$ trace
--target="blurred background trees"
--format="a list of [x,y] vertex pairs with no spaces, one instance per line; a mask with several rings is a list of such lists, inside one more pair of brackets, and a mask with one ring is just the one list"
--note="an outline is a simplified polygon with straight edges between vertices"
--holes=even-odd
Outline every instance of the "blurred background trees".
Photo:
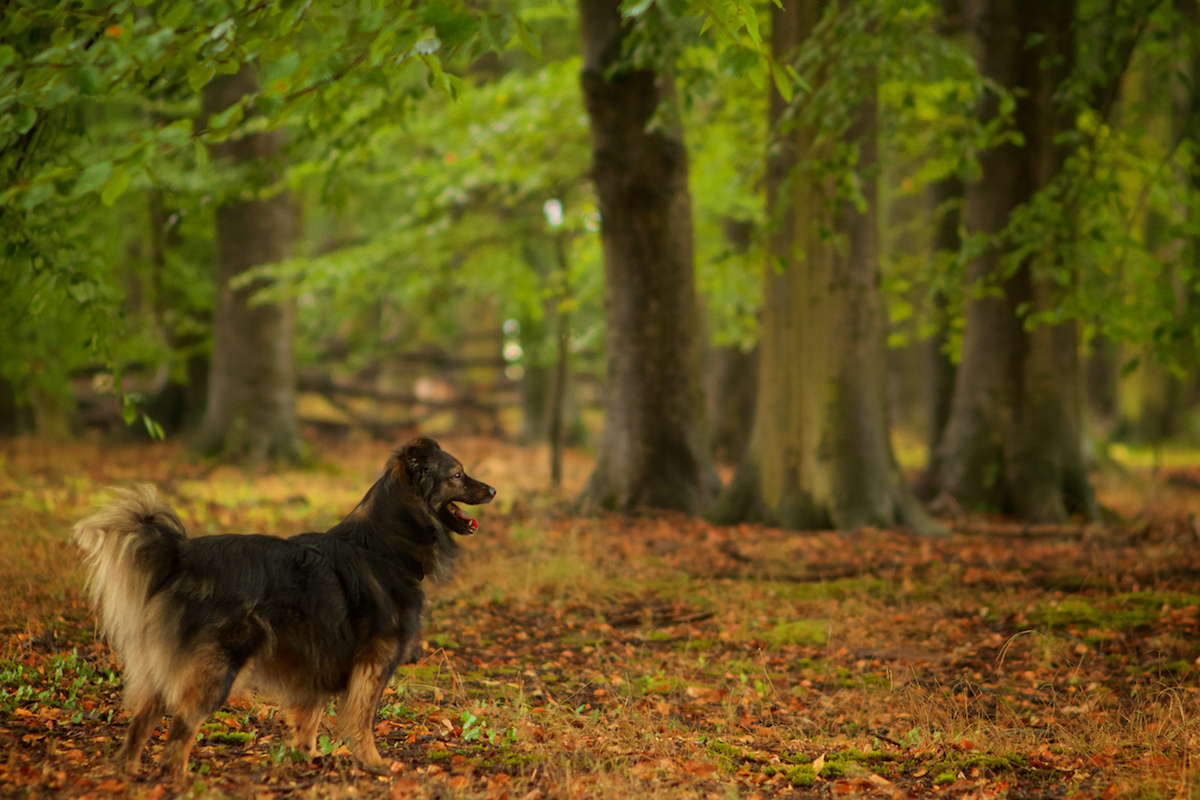
[[[795,526],[901,524],[931,531],[899,468],[938,509],[998,510],[1046,521],[1096,514],[1085,474],[1118,445],[1200,444],[1198,344],[1200,18],[1194,0],[943,0],[604,3],[288,2],[261,5],[213,0],[13,2],[0,21],[0,434],[184,436],[200,452],[253,461],[298,457],[304,430],[363,430],[388,439],[415,427],[481,432],[595,451],[592,499],[611,508],[670,507]],[[606,93],[645,82],[626,114]],[[608,34],[579,23],[602,13]],[[713,464],[726,465],[723,492]]]

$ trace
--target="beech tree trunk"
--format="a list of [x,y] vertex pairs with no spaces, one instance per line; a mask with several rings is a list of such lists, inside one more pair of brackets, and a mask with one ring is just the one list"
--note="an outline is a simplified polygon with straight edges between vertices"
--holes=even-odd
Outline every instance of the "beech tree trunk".
[[[860,92],[846,140],[859,147],[857,164],[865,206],[861,208],[847,198],[831,205],[832,181],[800,166],[814,155],[817,129],[797,119],[792,127],[783,127],[787,105],[772,86],[768,118],[779,143],[767,160],[768,218],[773,226],[765,277],[756,419],[748,453],[713,515],[722,522],[752,519],[796,529],[903,525],[927,534],[938,531],[906,484],[891,448],[886,395],[885,313],[880,290],[876,151],[875,71],[861,73]],[[772,45],[777,58],[784,58],[809,36],[825,7],[821,0],[806,0],[772,8]],[[821,235],[821,228],[835,233],[833,239]]]
[[[1081,427],[1082,403],[1078,337],[1074,322],[1026,330],[1021,312],[1050,309],[1056,301],[1055,288],[1037,273],[1032,257],[1014,268],[1003,263],[1006,251],[993,245],[969,266],[968,280],[1002,289],[969,298],[964,309],[963,346],[948,423],[923,483],[950,495],[966,510],[1001,510],[1038,522],[1060,522],[1074,512],[1094,517],[1096,508],[1084,467]],[[1074,65],[1073,0],[1043,0],[1037,4],[1015,0],[977,0],[967,8],[983,74],[1009,89],[1019,91],[1015,123],[1024,140],[1023,146],[1008,143],[982,154],[982,179],[967,186],[964,211],[967,233],[994,234],[1006,228],[1012,213],[1061,172],[1067,152],[1054,138],[1072,124],[1071,111],[1055,93]],[[993,99],[980,110],[986,119],[997,113]],[[1054,259],[1053,252],[1035,258]]]
[[[150,192],[148,204],[151,228],[150,244],[154,311],[157,325],[175,353],[185,353],[182,378],[173,369],[162,389],[149,400],[147,412],[152,419],[159,424],[167,436],[196,430],[201,422],[206,408],[208,379],[210,371],[210,354],[205,335],[193,331],[181,335],[167,323],[167,310],[171,308],[187,309],[186,302],[169,289],[166,278],[169,253],[183,244],[178,229],[169,225],[171,211],[165,204],[162,190]],[[211,318],[195,320],[197,328],[206,329],[211,326]]]
[[742,459],[747,448],[754,420],[758,379],[759,352],[757,347],[745,353],[738,345],[711,347],[706,356],[706,366],[704,378],[707,417],[711,431],[711,449],[715,457],[724,462],[737,463]]
[[[736,345],[709,345],[704,357],[703,380],[706,414],[710,432],[710,449],[716,459],[728,463],[738,463],[743,458],[749,442],[754,420],[758,379],[759,352],[757,346],[747,351]],[[755,233],[754,222],[727,216],[722,221],[725,242],[735,252],[744,255],[751,249]]]
[[[266,196],[256,192],[229,197],[217,208],[216,299],[213,326],[213,350],[206,413],[193,442],[194,449],[232,459],[259,462],[269,459],[295,459],[302,450],[295,408],[295,371],[293,351],[293,310],[290,305],[250,304],[261,282],[234,289],[230,282],[251,267],[278,262],[288,257],[293,238],[294,218],[288,192],[280,191]],[[212,145],[212,157],[244,168],[252,185],[264,190],[278,175],[283,133],[271,130]],[[206,117],[227,109],[242,96],[257,90],[257,77],[251,67],[245,66],[235,75],[215,77],[203,90],[203,111]]]
[[[931,454],[939,447],[949,418],[957,368],[946,348],[950,332],[947,298],[939,291],[932,299],[936,321],[936,328],[927,345],[931,401],[927,443]],[[936,218],[935,230],[931,243],[931,258],[946,253],[957,253],[961,246],[959,227],[961,220],[961,204],[965,190],[961,179],[955,177],[939,181],[930,188],[930,203]]]
[[672,78],[648,67],[621,64],[624,30],[617,0],[579,0],[583,61],[581,83],[591,124],[594,180],[600,209],[606,283],[607,362],[604,427],[593,472],[583,495],[589,502],[607,508],[659,507],[695,512],[704,507],[718,482],[707,447],[701,383],[700,325],[695,288],[687,153],[678,125],[665,124],[649,132],[646,127],[661,105],[669,116],[674,102]]

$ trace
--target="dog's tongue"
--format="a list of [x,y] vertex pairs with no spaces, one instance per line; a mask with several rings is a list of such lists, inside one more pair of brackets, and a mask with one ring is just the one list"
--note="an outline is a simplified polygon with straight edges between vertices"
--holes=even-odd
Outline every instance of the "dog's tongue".
[[478,524],[476,520],[467,516],[460,510],[456,504],[450,503],[448,506],[450,513],[455,517],[465,522],[470,529],[470,534],[475,533],[478,529]]

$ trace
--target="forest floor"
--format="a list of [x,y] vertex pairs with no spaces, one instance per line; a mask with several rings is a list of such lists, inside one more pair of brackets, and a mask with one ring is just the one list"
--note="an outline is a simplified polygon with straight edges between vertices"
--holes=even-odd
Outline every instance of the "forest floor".
[[[1200,797],[1200,585],[1200,466],[1114,469],[1094,480],[1107,517],[1101,524],[1029,527],[1000,518],[949,518],[952,535],[933,541],[890,530],[796,533],[755,526],[720,527],[677,514],[577,516],[567,500],[587,475],[587,458],[571,453],[563,492],[546,492],[546,454],[487,439],[445,437],[442,445],[500,491],[496,503],[478,510],[480,532],[467,541],[456,578],[433,590],[420,663],[399,669],[384,697],[376,733],[392,777],[369,775],[355,767],[329,718],[322,723],[321,756],[309,761],[288,751],[283,721],[268,698],[235,699],[204,726],[185,786],[164,785],[153,759],[135,779],[117,773],[109,760],[126,731],[119,662],[98,637],[84,600],[79,556],[68,540],[70,526],[115,483],[151,480],[169,496],[193,535],[222,531],[288,534],[327,527],[351,508],[380,471],[390,448],[370,442],[323,445],[315,467],[272,474],[248,473],[192,460],[177,444],[55,445],[29,439],[0,443],[0,797],[466,798],[815,797],[927,798]],[[158,727],[149,750],[160,752],[165,726]]]

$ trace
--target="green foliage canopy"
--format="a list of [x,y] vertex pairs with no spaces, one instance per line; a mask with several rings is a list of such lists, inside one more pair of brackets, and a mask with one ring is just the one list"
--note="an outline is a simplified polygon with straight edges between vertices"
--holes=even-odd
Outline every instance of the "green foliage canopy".
[[[294,140],[291,157],[336,164],[336,151],[356,142],[381,118],[401,118],[409,98],[430,89],[455,95],[462,81],[443,64],[517,39],[536,51],[538,42],[521,19],[508,12],[489,13],[451,0],[398,6],[381,0],[257,2],[213,0],[62,1],[18,0],[7,5],[0,25],[0,232],[4,240],[0,307],[7,346],[0,358],[0,375],[23,390],[38,378],[27,366],[35,363],[45,385],[63,387],[66,369],[92,359],[115,366],[130,355],[123,343],[119,360],[110,345],[128,331],[122,319],[114,249],[131,214],[117,205],[131,189],[183,189],[193,205],[218,203],[222,191],[243,189],[227,176],[223,182],[208,165],[205,145],[263,127],[286,126]],[[199,120],[198,92],[217,74],[231,74],[250,61],[259,66],[261,89],[210,120]]]

